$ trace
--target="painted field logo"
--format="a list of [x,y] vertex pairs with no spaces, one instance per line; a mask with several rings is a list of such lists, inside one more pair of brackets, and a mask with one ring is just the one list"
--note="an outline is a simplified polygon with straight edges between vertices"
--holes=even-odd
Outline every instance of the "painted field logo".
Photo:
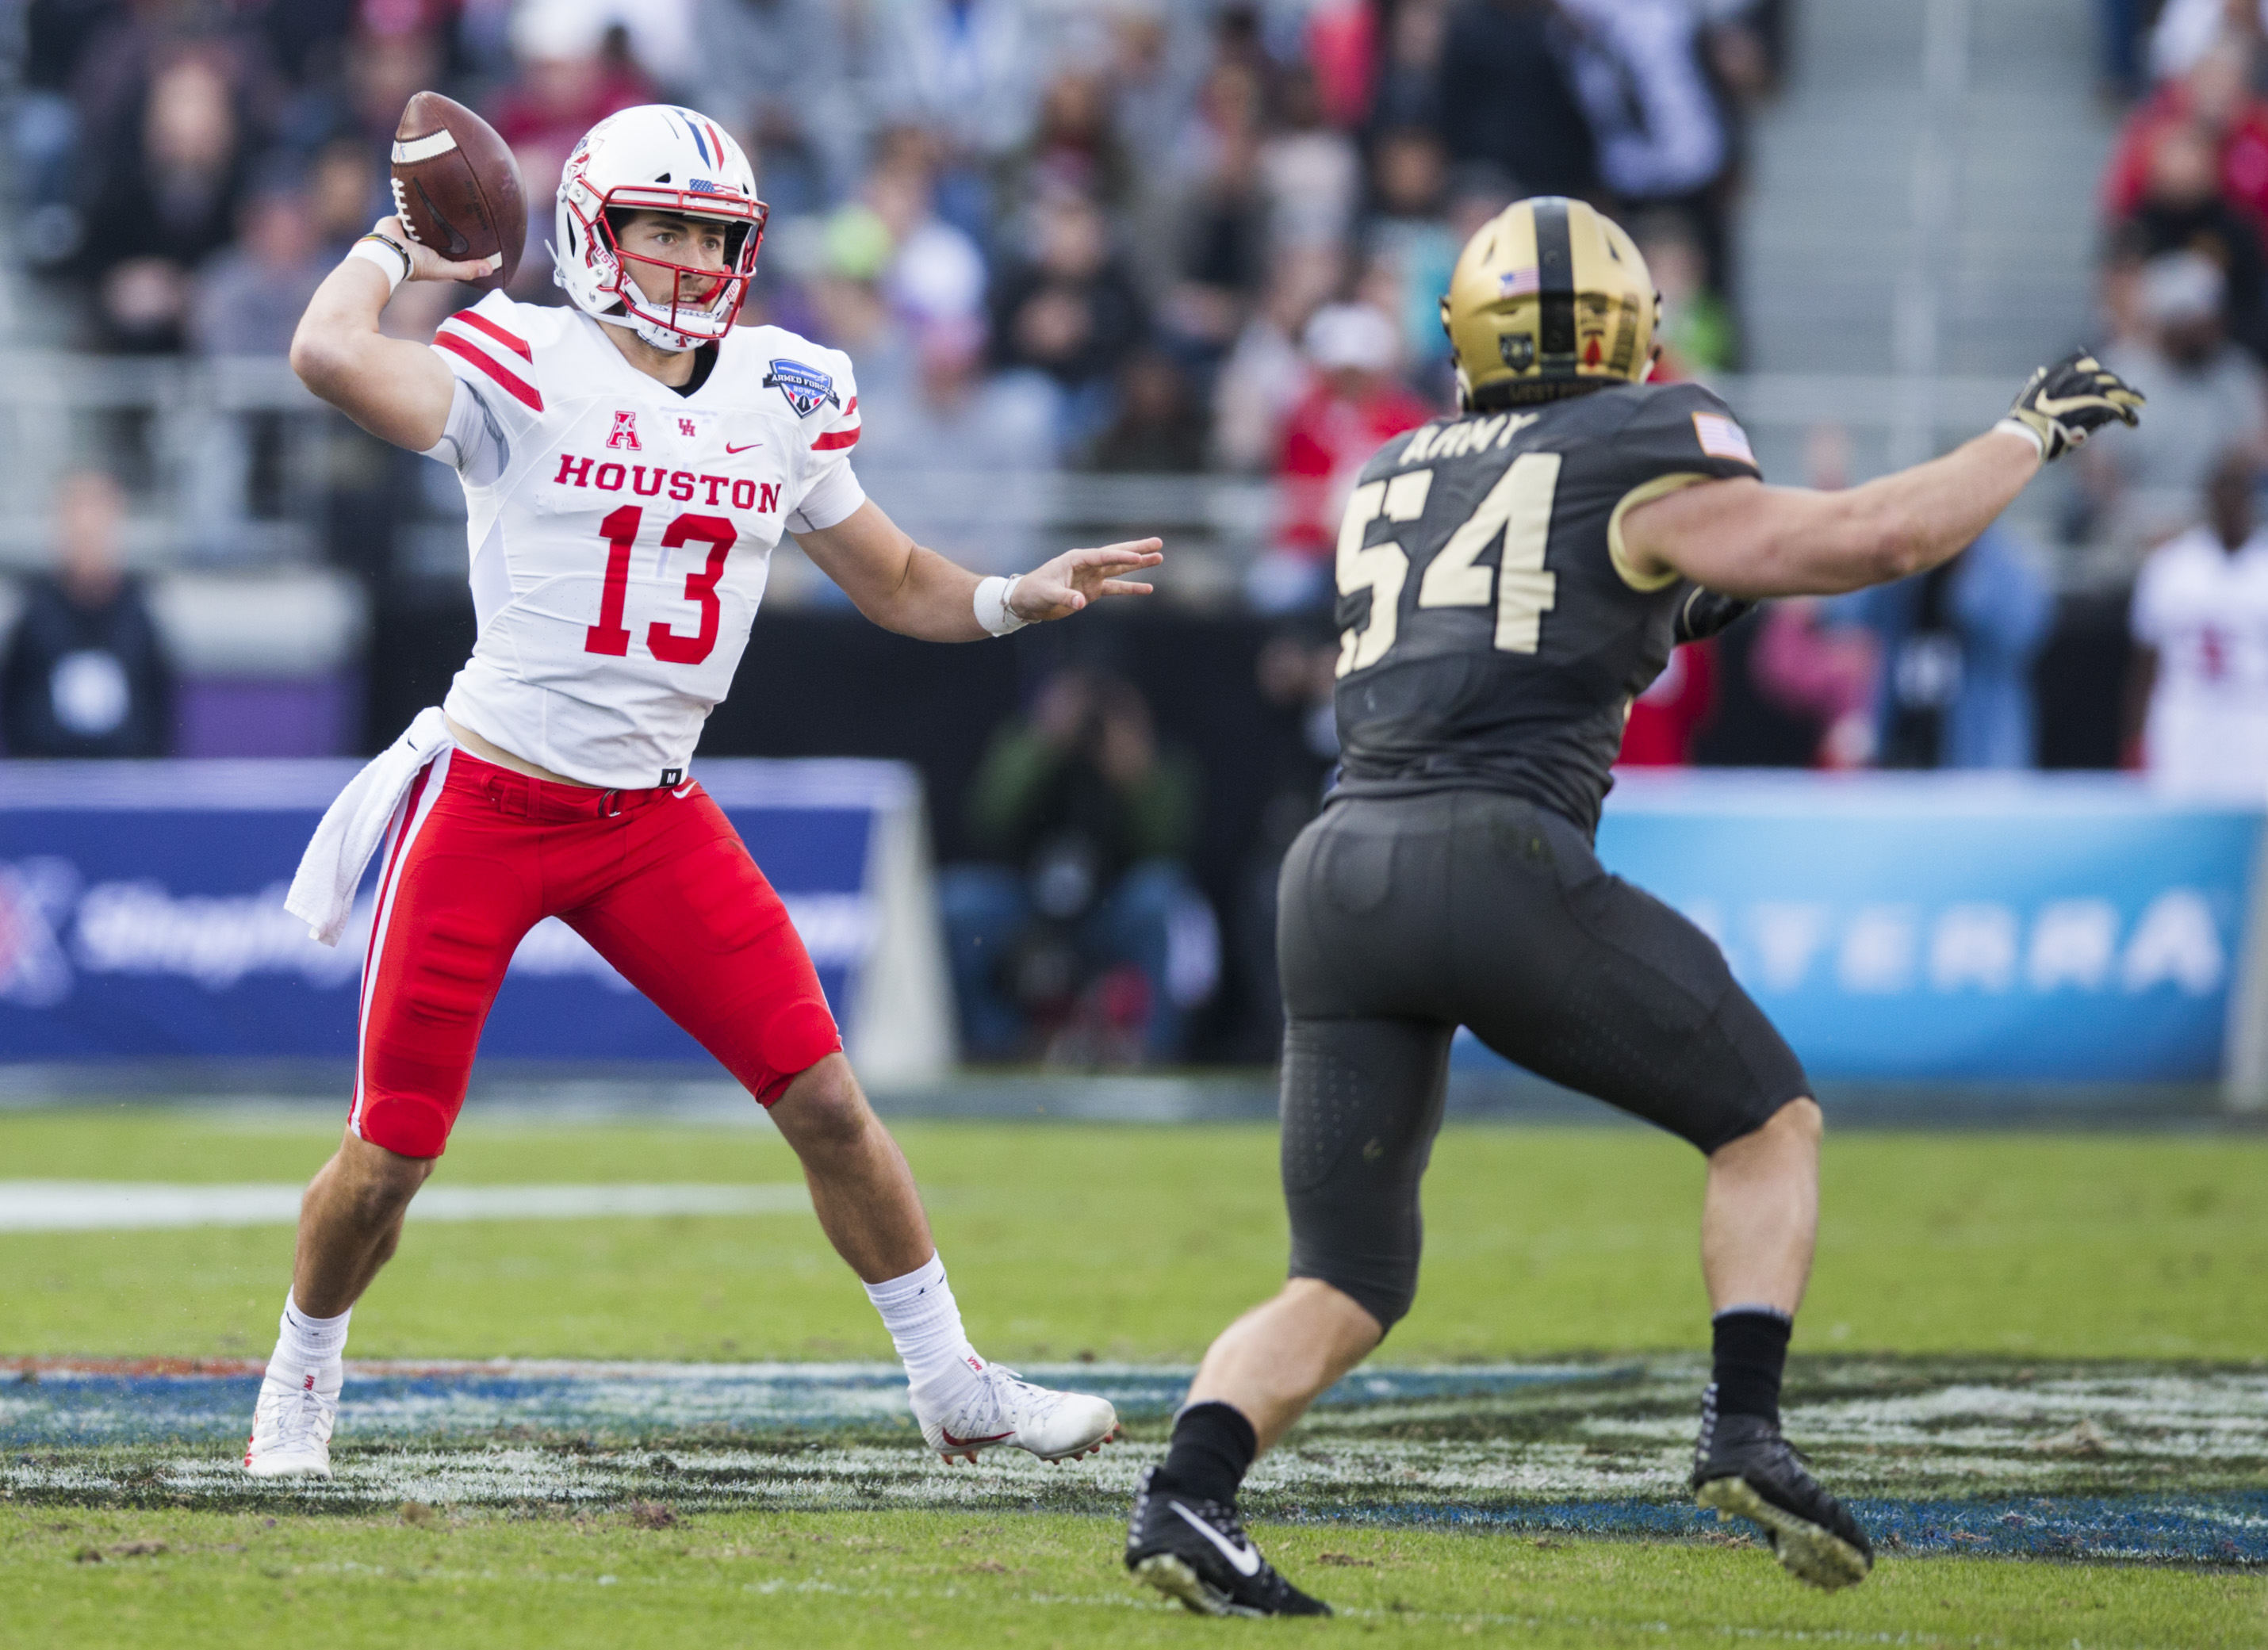
[[807,416],[823,403],[841,405],[833,390],[831,376],[799,362],[775,358],[763,382],[765,387],[778,387],[799,416]]

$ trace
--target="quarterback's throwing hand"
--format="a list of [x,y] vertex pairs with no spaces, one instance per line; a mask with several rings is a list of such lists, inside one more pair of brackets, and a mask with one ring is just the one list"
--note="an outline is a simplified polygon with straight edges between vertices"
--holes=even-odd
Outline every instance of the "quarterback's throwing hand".
[[390,215],[376,223],[372,232],[387,240],[409,255],[409,267],[406,280],[472,282],[486,278],[495,272],[487,261],[453,261],[409,236],[398,217]]
[[2036,370],[2020,391],[2002,427],[2014,427],[2036,438],[2045,460],[2052,460],[2082,444],[2090,432],[2115,419],[2134,426],[2146,398],[2082,349],[2050,365]]
[[1150,594],[1153,588],[1149,583],[1127,580],[1123,575],[1155,566],[1162,563],[1162,541],[1155,537],[1099,548],[1069,550],[1018,579],[1008,601],[1016,616],[1032,622],[1070,617],[1098,596]]

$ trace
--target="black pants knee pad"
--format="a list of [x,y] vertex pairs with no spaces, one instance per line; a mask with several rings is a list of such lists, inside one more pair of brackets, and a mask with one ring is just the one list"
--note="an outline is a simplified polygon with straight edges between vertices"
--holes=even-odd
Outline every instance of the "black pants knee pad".
[[1388,1330],[1406,1315],[1415,1298],[1422,1241],[1419,1190],[1442,1116],[1452,1027],[1417,1020],[1294,1020],[1287,1027],[1281,1104],[1281,1167],[1292,1235],[1291,1277],[1317,1278],[1351,1296]]

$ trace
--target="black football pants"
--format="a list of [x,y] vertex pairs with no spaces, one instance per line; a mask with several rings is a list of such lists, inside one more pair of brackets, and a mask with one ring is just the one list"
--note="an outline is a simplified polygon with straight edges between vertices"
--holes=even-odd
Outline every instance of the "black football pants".
[[1292,1230],[1292,1277],[1315,1277],[1347,1293],[1389,1330],[1414,1300],[1422,1234],[1418,1190],[1442,1116],[1450,1042],[1459,1024],[1518,1065],[1659,1124],[1708,1153],[1753,1131],[1811,1087],[1798,1059],[1730,973],[1715,942],[1668,906],[1602,868],[1581,829],[1554,812],[1501,792],[1462,789],[1402,798],[1339,798],[1295,842],[1281,871],[1278,952],[1288,1018],[1282,1079],[1282,1173]]

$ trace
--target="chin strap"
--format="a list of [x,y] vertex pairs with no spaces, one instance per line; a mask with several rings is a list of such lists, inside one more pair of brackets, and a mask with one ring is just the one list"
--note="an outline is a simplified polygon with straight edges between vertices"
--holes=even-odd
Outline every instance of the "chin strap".
[[[621,313],[593,314],[593,320],[629,331],[651,346],[669,354],[688,353],[716,340],[696,338],[636,317]],[[686,341],[674,346],[657,342],[647,331],[647,327]]]

